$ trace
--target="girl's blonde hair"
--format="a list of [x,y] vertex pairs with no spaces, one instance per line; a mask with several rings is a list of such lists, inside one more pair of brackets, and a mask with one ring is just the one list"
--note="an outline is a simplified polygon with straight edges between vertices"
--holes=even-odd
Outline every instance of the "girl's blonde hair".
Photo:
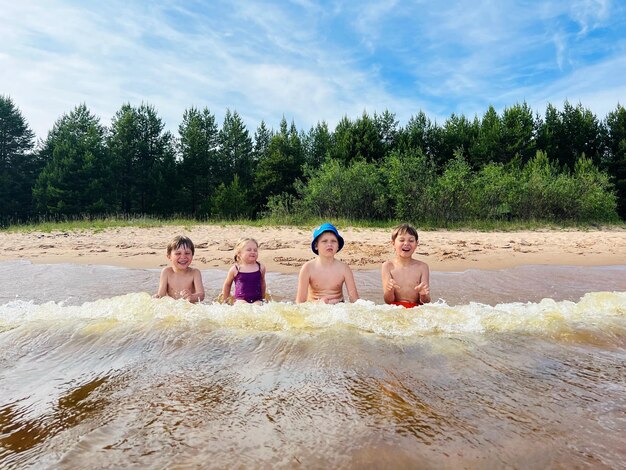
[[244,237],[239,239],[234,249],[234,260],[237,262],[241,261],[240,260],[240,254],[245,245],[250,241],[256,244],[257,249],[259,245],[257,241],[253,238],[248,237]]

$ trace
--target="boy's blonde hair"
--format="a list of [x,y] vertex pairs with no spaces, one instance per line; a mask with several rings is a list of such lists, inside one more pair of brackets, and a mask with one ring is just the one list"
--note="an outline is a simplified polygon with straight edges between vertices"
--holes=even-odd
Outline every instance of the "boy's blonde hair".
[[418,234],[416,229],[411,225],[407,223],[404,223],[394,227],[391,237],[392,243],[396,239],[398,235],[407,233],[408,234],[415,237],[416,241],[418,240]]
[[244,237],[239,239],[234,249],[234,260],[237,262],[241,261],[240,260],[240,254],[242,250],[247,243],[251,241],[252,242],[258,247],[259,245],[257,241],[253,238],[248,237]]
[[195,248],[193,243],[190,238],[182,235],[177,235],[179,236],[174,237],[167,246],[167,255],[169,256],[173,250],[178,249],[182,247],[189,248],[194,255],[195,253]]

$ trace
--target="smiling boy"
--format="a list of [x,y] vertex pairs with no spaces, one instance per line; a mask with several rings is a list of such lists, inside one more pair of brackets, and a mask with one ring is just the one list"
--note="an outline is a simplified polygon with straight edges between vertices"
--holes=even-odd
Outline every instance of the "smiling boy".
[[159,298],[167,296],[177,299],[181,298],[193,302],[199,302],[204,300],[205,293],[200,271],[190,266],[195,252],[194,244],[188,237],[182,236],[177,236],[167,245],[167,257],[172,264],[161,271],[158,293],[154,297]]
[[418,237],[417,230],[409,224],[404,223],[397,226],[392,230],[391,242],[395,252],[395,258],[382,264],[382,281],[385,303],[404,306],[408,309],[431,301],[429,283],[429,268],[427,264],[412,257],[418,245]]
[[298,286],[296,298],[296,304],[308,301],[319,301],[330,304],[335,304],[344,301],[343,294],[343,287],[345,283],[350,302],[355,302],[359,298],[352,271],[347,264],[335,258],[335,254],[343,248],[345,242],[331,223],[325,223],[315,229],[311,246],[312,250],[318,257],[305,263],[301,268],[298,279]]

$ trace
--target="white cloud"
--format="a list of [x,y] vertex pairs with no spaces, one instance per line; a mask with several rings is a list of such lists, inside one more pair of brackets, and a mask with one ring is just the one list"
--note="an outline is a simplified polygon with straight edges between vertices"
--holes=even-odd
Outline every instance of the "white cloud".
[[[283,115],[304,130],[324,119],[332,127],[345,115],[354,119],[364,112],[394,111],[402,123],[420,110],[440,122],[452,112],[481,116],[489,104],[502,108],[526,99],[529,104],[578,99],[598,113],[625,101],[623,88],[617,83],[607,86],[607,81],[624,74],[623,63],[618,60],[623,34],[601,50],[592,65],[585,66],[584,55],[573,50],[572,36],[580,32],[563,29],[564,18],[580,24],[580,31],[608,27],[622,20],[611,3],[589,0],[572,3],[561,0],[543,2],[535,8],[514,0],[474,2],[466,0],[434,6],[428,2],[341,2],[326,6],[306,0],[286,2],[215,2],[208,8],[201,4],[157,2],[143,3],[113,1],[96,4],[49,0],[45,2],[7,2],[0,11],[0,94],[10,95],[37,134],[42,138],[58,118],[83,102],[107,124],[124,102],[153,104],[169,129],[175,132],[187,107],[208,107],[220,122],[227,108],[239,112],[252,132],[262,119],[270,127],[276,127]],[[616,94],[610,105],[610,93]],[[597,44],[587,46],[595,51]]]

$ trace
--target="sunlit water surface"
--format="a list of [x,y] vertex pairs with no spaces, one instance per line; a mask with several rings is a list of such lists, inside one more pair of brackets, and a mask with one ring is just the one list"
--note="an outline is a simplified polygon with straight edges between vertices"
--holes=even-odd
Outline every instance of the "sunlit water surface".
[[[196,305],[170,299],[152,299],[159,271],[68,265],[41,266],[23,262],[0,263],[0,455],[0,468],[466,468],[626,468],[626,268],[529,267],[498,271],[470,271],[463,273],[432,273],[433,304],[410,310],[382,305],[379,272],[357,272],[357,284],[364,300],[333,306],[313,304],[293,305],[296,276],[268,274],[268,283],[275,301],[263,306],[226,306],[209,301]],[[202,271],[210,299],[218,294],[225,271]]]

